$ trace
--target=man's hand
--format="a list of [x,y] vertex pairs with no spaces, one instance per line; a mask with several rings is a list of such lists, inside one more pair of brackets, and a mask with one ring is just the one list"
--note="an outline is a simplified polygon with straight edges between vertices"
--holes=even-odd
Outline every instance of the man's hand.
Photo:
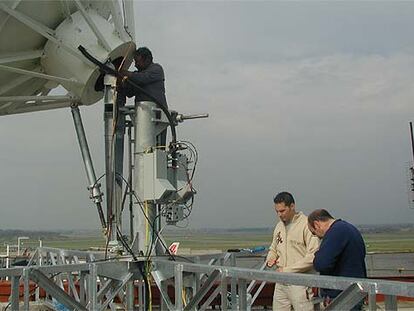
[[268,267],[272,267],[274,264],[275,266],[276,260],[277,259],[268,259],[267,261],[267,265]]

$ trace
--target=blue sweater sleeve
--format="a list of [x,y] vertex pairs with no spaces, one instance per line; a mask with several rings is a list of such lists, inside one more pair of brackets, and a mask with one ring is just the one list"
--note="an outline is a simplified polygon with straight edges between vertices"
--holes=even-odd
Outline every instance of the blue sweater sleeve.
[[339,227],[335,228],[333,227],[327,233],[321,243],[319,250],[315,253],[315,257],[313,262],[315,270],[323,274],[330,274],[334,269],[339,257],[346,246],[348,242],[348,235]]

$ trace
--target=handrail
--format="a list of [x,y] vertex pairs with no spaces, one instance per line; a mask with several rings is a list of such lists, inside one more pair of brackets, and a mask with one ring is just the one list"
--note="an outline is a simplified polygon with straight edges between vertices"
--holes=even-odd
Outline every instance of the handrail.
[[271,271],[263,271],[251,269],[223,266],[212,266],[200,264],[195,264],[183,262],[174,262],[158,259],[154,259],[157,265],[164,266],[171,266],[182,265],[184,272],[203,273],[209,273],[214,270],[218,270],[226,276],[233,278],[240,278],[248,280],[252,280],[265,281],[275,283],[283,283],[287,284],[343,290],[358,282],[362,291],[374,294],[395,295],[409,297],[414,297],[414,283],[374,279],[352,278],[332,276],[324,276],[312,274],[290,273]]

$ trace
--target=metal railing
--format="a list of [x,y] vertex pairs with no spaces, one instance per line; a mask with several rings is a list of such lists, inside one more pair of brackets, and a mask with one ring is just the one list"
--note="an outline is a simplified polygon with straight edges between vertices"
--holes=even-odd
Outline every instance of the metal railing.
[[[205,310],[210,308],[212,303],[219,304],[222,310],[250,310],[267,282],[343,290],[341,294],[325,310],[348,310],[362,299],[368,296],[369,310],[376,310],[376,294],[385,295],[385,310],[398,310],[397,296],[414,297],[414,283],[368,279],[350,278],[264,271],[264,264],[258,269],[236,267],[243,258],[249,255],[240,253],[223,253],[219,254],[188,257],[180,261],[171,261],[164,257],[156,257],[151,260],[152,276],[158,288],[161,297],[160,310]],[[138,267],[145,262],[145,258],[136,262],[126,257],[108,260],[101,259],[102,254],[46,248],[39,248],[26,267],[19,267],[8,269],[0,269],[0,278],[10,277],[11,281],[10,310],[30,310],[30,304],[33,300],[37,302],[41,301],[52,308],[54,302],[58,302],[71,310],[88,310],[92,311],[114,309],[114,300],[120,301],[124,306],[124,310],[144,310],[143,280]],[[174,295],[170,296],[167,290],[169,286],[174,286]],[[138,287],[138,297],[135,296],[135,287]],[[39,288],[46,292],[39,295]],[[139,304],[135,305],[137,299]]]

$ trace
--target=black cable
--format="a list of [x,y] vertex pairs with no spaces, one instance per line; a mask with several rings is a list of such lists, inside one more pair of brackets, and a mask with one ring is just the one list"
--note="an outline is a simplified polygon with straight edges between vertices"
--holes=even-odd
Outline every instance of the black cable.
[[[133,195],[137,201],[145,218],[146,218],[152,229],[156,234],[158,238],[163,246],[168,256],[168,253],[170,257],[174,262],[175,260],[174,255],[170,253],[168,248],[162,240],[158,233],[159,232],[156,232],[154,224],[150,221],[144,210],[144,208],[142,204],[142,202],[138,197],[135,192],[132,192]],[[118,173],[117,173],[127,185],[129,185],[128,181],[124,178],[124,176]]]
[[194,178],[195,169],[197,165],[198,161],[198,153],[197,149],[194,145],[194,144],[188,141],[181,141],[178,143],[183,143],[188,146],[190,146],[193,148],[188,148],[193,151],[194,151],[195,155],[194,164],[192,174],[190,179],[192,182],[193,176]]
[[[176,258],[180,258],[186,260],[188,262],[193,263],[197,263],[194,261],[189,258],[182,256],[179,255],[175,255]],[[151,257],[155,258],[159,258],[158,257],[162,258],[164,257],[168,257],[168,255],[166,254],[164,255],[156,255]]]
[[131,187],[128,185],[127,185],[124,192],[121,204],[121,213],[123,212],[127,196],[128,192],[128,190],[131,191],[133,190],[129,188]]
[[145,306],[147,311],[149,308],[149,292],[151,289],[149,285],[148,279],[147,276],[142,267],[141,262],[138,262],[138,258],[136,256],[133,251],[125,240],[124,236],[123,236],[121,231],[118,226],[116,226],[118,239],[120,240],[121,244],[123,244],[124,248],[128,251],[133,258],[134,261],[138,263],[138,268],[142,277],[143,277],[144,284],[145,290]]
[[[156,231],[153,229],[151,233],[151,243],[149,249],[147,250],[147,254],[146,258],[147,262],[149,260],[151,256],[152,248],[153,248],[155,244],[155,241],[154,236]],[[155,225],[157,218],[162,216],[161,211],[154,219],[151,226],[153,228],[155,228]],[[161,239],[159,235],[157,235],[157,239]],[[169,253],[169,250],[168,251]]]

